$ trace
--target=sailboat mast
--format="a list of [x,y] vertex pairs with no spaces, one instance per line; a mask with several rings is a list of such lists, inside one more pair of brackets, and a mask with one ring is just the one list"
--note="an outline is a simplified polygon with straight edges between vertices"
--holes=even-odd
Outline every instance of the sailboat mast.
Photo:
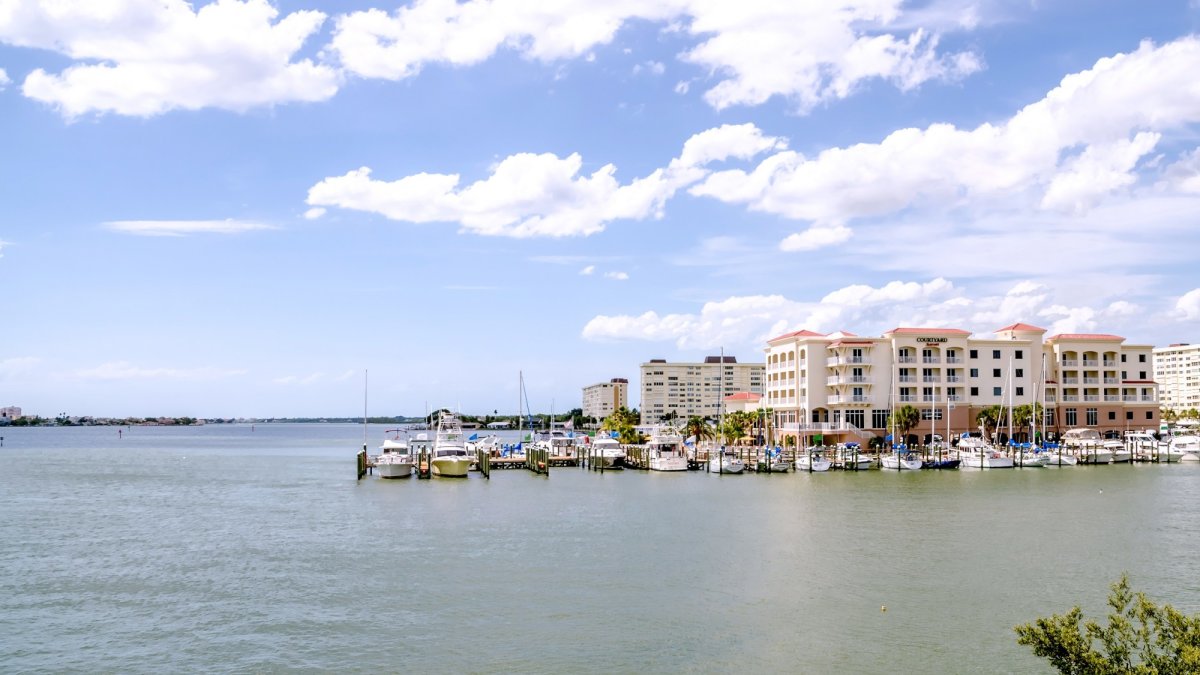
[[519,371],[518,404],[518,442],[520,442],[522,438],[523,422],[523,371]]
[[363,425],[364,438],[363,439],[364,451],[366,451],[368,439],[367,417],[368,403],[368,370],[364,369],[364,402]]

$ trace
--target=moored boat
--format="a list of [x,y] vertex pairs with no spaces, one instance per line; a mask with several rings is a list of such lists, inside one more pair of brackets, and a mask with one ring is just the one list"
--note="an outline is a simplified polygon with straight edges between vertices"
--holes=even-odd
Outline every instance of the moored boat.
[[[832,464],[831,460],[825,457],[823,450],[811,447],[806,450],[799,452],[795,461],[795,466],[797,471],[812,472],[825,472],[829,470]],[[868,464],[865,468],[870,468]]]
[[443,410],[439,415],[436,434],[434,439],[431,463],[431,472],[433,476],[448,477],[467,477],[473,459],[467,454],[461,423],[456,414]]
[[623,469],[626,454],[618,440],[609,436],[597,436],[592,443],[591,456],[597,467],[602,467],[608,469]]
[[669,472],[688,470],[688,460],[682,436],[673,431],[663,430],[656,430],[651,436],[649,441],[645,446],[648,452],[650,470]]
[[924,462],[918,455],[910,453],[906,450],[895,450],[890,454],[883,454],[880,458],[880,469],[901,471],[906,470],[919,470],[923,468]]
[[709,459],[709,472],[716,474],[740,474],[744,472],[745,464],[736,454],[731,451],[723,449]]
[[400,436],[402,429],[393,429],[386,432],[394,435],[390,438],[385,438],[380,446],[380,453],[375,460],[375,468],[380,477],[388,479],[405,478],[412,475],[415,464],[409,446],[408,441]]

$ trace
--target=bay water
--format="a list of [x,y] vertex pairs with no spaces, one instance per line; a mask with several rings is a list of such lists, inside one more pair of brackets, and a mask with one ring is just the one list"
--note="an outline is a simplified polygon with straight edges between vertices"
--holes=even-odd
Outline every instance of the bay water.
[[[523,471],[494,471],[491,479],[355,480],[354,455],[363,444],[363,427],[328,423],[121,428],[0,428],[0,672],[563,672],[1047,673],[1047,665],[1016,644],[1012,626],[1081,604],[1089,616],[1103,618],[1109,584],[1128,571],[1133,587],[1189,613],[1200,612],[1200,465],[1126,465],[993,471],[885,472],[724,476],[554,469],[548,479]],[[385,431],[374,424],[366,434],[373,455]]]

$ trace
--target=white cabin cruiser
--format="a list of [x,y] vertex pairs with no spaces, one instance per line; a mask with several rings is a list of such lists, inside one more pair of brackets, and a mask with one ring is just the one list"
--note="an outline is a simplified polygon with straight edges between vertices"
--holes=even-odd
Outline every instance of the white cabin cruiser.
[[400,437],[402,430],[398,429],[393,429],[386,432],[394,435],[390,438],[385,438],[380,447],[380,453],[375,460],[375,468],[381,478],[393,479],[410,477],[413,472],[415,461],[411,453],[407,439]]
[[439,416],[437,429],[433,445],[431,472],[433,476],[448,477],[467,477],[472,460],[467,452],[461,423],[456,414],[443,410]]
[[659,471],[688,471],[688,460],[683,438],[680,434],[670,431],[660,431],[651,435],[649,442],[645,446],[648,452],[650,470]]
[[[795,461],[795,467],[797,471],[812,472],[825,472],[829,470],[832,464],[831,460],[826,458],[822,449],[814,447],[811,447],[798,453]],[[869,468],[869,459],[868,464],[865,468]]]
[[596,466],[608,469],[623,469],[626,453],[618,440],[609,436],[597,436],[592,443],[592,456]]

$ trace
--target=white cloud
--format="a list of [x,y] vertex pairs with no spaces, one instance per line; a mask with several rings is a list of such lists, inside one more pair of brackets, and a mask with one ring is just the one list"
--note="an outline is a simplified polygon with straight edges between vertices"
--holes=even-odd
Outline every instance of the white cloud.
[[831,227],[814,226],[803,232],[790,235],[780,243],[780,249],[788,252],[813,250],[842,243],[849,239],[852,235],[852,230],[842,225],[835,225]]
[[303,215],[304,219],[313,220],[321,218],[326,212],[326,208],[314,207],[306,210]]
[[[701,40],[679,57],[722,79],[704,97],[714,108],[759,104],[776,95],[788,97],[803,112],[822,102],[848,96],[865,80],[883,79],[906,91],[932,79],[953,80],[979,70],[981,60],[970,52],[939,54],[938,37],[919,28],[903,36],[887,30],[901,15],[902,0],[835,0],[817,3],[740,3],[733,12],[729,3],[710,0],[645,0],[598,3],[587,0],[561,0],[553,11],[532,0],[419,0],[390,14],[374,9],[338,17],[330,48],[349,73],[369,78],[400,79],[415,76],[428,63],[472,65],[491,57],[500,48],[510,48],[529,58],[546,62],[589,54],[594,47],[610,43],[618,30],[631,21],[659,22]],[[664,65],[651,63],[651,70],[666,70]]]
[[828,149],[811,158],[790,150],[769,155],[750,171],[735,169],[715,172],[690,189],[689,193],[747,205],[752,209],[821,225],[842,226],[852,220],[893,214],[907,208],[941,210],[990,207],[1027,212],[1043,209],[1082,211],[1135,182],[1134,167],[1157,143],[1163,133],[1200,121],[1200,90],[1195,85],[1194,73],[1200,68],[1200,38],[1188,37],[1159,47],[1145,42],[1134,52],[1100,60],[1092,69],[1065,77],[1057,88],[1001,124],[984,124],[969,132],[947,124],[894,131],[880,142]]
[[[34,357],[8,357],[10,358],[0,359],[0,381],[11,380],[32,372],[37,365],[41,362],[41,359]],[[7,402],[3,405],[10,405]]]
[[246,374],[246,370],[222,369],[207,367],[187,369],[169,368],[148,368],[137,366],[125,361],[105,363],[94,368],[77,371],[74,376],[87,380],[131,380],[164,379],[195,381],[203,381],[224,379]]
[[266,0],[217,0],[195,10],[185,0],[39,3],[33,0],[11,0],[0,14],[0,43],[57,51],[77,62],[56,75],[37,68],[25,78],[22,90],[27,97],[52,105],[69,119],[93,112],[149,117],[174,109],[221,108],[238,111],[277,103],[326,100],[337,92],[340,76],[334,68],[305,59],[293,61],[304,42],[321,28],[326,16],[318,11],[296,11],[279,19],[279,11]]
[[314,206],[333,206],[381,214],[389,219],[412,222],[458,222],[468,233],[519,238],[585,236],[600,232],[612,220],[658,218],[666,201],[679,189],[705,176],[705,164],[730,158],[748,158],[763,151],[782,147],[780,140],[765,136],[753,125],[727,125],[696,134],[685,142],[680,156],[666,167],[622,185],[616,178],[616,167],[609,163],[589,175],[579,175],[584,161],[577,153],[564,158],[549,153],[539,154],[523,153],[509,156],[497,164],[489,177],[461,188],[459,175],[420,173],[389,182],[372,179],[370,168],[364,167],[340,176],[326,178],[309,189],[307,203]]
[[11,81],[8,76],[4,69],[0,68],[0,91],[3,91],[7,85],[11,83]]
[[687,94],[690,88],[690,83],[687,81],[681,81],[676,84],[674,88],[674,92],[678,94],[683,95]]
[[597,341],[616,340],[673,341],[681,349],[712,348],[723,344],[741,348],[759,347],[772,336],[799,327],[828,332],[843,328],[855,330],[857,324],[881,325],[889,320],[909,320],[922,315],[913,308],[941,308],[942,304],[958,297],[957,291],[950,282],[939,278],[925,283],[894,281],[877,288],[862,284],[852,285],[833,291],[816,302],[794,301],[779,295],[763,295],[731,297],[721,301],[705,303],[697,314],[660,314],[652,310],[639,315],[596,316],[585,325],[581,335],[586,339]]
[[1179,298],[1176,303],[1175,308],[1177,316],[1182,319],[1191,321],[1200,319],[1200,288],[1196,288],[1186,293]]
[[1200,194],[1200,148],[1196,148],[1192,152],[1185,155],[1177,162],[1168,167],[1165,172],[1168,187],[1183,193]]
[[629,279],[629,275],[625,272],[619,271],[611,271],[604,274],[605,278],[622,281]]
[[321,382],[328,379],[324,373],[320,372],[315,372],[307,375],[291,375],[275,378],[271,381],[276,384],[288,386],[294,385],[297,386],[310,386]]
[[581,269],[579,273],[581,275],[592,275],[596,269],[594,265],[589,265]]
[[185,236],[193,234],[237,234],[249,231],[278,229],[275,226],[251,222],[228,219],[224,220],[196,221],[112,221],[104,223],[105,228],[119,232],[143,236]]

